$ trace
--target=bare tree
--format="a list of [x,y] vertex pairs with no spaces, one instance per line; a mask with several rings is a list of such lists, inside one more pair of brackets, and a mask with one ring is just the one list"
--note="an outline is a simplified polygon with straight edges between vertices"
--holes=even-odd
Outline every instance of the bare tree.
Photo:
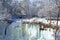
[[57,5],[59,9],[59,11],[57,17],[57,25],[58,27],[58,23],[60,11],[60,0],[55,0]]
[[29,9],[29,2],[31,1],[27,0],[24,0],[23,2],[24,4],[25,12],[28,18],[30,18]]

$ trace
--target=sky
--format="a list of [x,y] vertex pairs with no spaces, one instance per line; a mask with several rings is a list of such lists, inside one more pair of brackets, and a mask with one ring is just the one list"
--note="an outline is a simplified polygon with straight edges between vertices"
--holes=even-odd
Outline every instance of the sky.
[[[49,3],[53,1],[51,0],[30,0],[31,3],[35,1],[41,1],[45,3]],[[19,2],[23,0],[14,0]]]
[[48,0],[30,0],[31,2],[38,1],[42,1],[47,3],[48,2],[50,1]]
[[[31,2],[38,1],[47,1],[45,0],[30,0]],[[23,1],[21,0],[13,0],[16,1]]]

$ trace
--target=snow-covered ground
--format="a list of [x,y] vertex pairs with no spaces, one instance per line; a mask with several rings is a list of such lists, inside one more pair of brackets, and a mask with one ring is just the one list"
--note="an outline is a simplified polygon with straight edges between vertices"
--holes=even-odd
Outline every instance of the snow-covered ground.
[[[0,40],[8,40],[9,39],[9,40],[13,40],[12,36],[15,35],[15,36],[18,36],[23,33],[21,33],[22,24],[23,22],[42,22],[42,23],[49,24],[50,22],[49,20],[46,20],[45,18],[30,18],[30,19],[19,19],[19,20],[17,20],[11,24],[10,26],[8,27],[8,29],[7,29],[7,35],[6,35],[6,39],[3,39],[3,37],[0,37]],[[42,33],[45,33],[45,32],[48,33],[49,38],[51,35],[49,35],[50,31],[47,30],[47,31],[42,31]],[[19,37],[17,39],[25,40],[24,39],[26,40],[26,35],[23,37],[20,38]],[[52,23],[51,24],[56,25],[56,23],[57,21],[52,21]],[[16,32],[16,31],[20,31],[20,34],[19,35],[16,35],[17,33],[19,33],[19,32]],[[17,27],[18,29],[15,30],[16,26],[19,26],[19,27]],[[40,34],[43,35],[47,37],[46,35],[47,35],[47,34],[45,35],[45,34]],[[14,34],[9,33],[12,32],[13,33],[14,30]],[[58,33],[57,33],[57,37],[60,37],[60,36],[58,36]],[[59,23],[58,25],[60,25],[60,21],[58,22]],[[51,31],[51,33],[53,32]],[[38,40],[40,40],[39,38]],[[9,37],[9,36],[11,36]],[[53,38],[52,39],[53,40]],[[33,31],[32,31],[33,32]],[[42,37],[41,37],[42,38]],[[11,38],[11,39],[10,39]],[[59,39],[59,38],[58,38]],[[15,39],[16,40],[16,39]],[[43,40],[43,39],[42,39]],[[47,39],[48,40],[48,39]]]
[[[44,18],[33,18],[24,20],[26,22],[41,22],[47,24],[51,23],[50,22],[50,20],[48,20]],[[51,22],[52,25],[57,25],[57,21],[55,20],[54,20],[52,21]],[[60,21],[58,21],[58,25],[60,26]]]
[[[8,27],[8,29],[7,29],[7,35],[6,36],[7,37],[6,40],[10,39],[9,40],[14,40],[14,39],[17,40],[18,39],[18,40],[29,40],[29,39],[32,40],[33,39],[33,40],[41,40],[40,38],[40,36],[39,37],[38,39],[34,39],[34,37],[38,37],[38,35],[40,35],[40,34],[37,34],[37,33],[40,33],[38,30],[38,28],[37,27],[39,27],[38,25],[33,25],[33,26],[31,24],[29,25],[29,24],[27,24],[23,27],[26,28],[26,34],[24,36],[22,36],[23,33],[22,33],[22,28],[23,26],[22,26],[22,22],[26,21],[25,22],[33,22],[34,20],[36,21],[38,21],[38,20],[35,20],[36,18],[32,18],[32,19],[25,19],[25,20],[23,19],[22,20],[18,20],[19,21],[14,22]],[[51,39],[54,40],[54,37],[51,36],[53,31],[50,32],[50,31],[47,30],[47,31],[41,31],[41,37],[42,37],[42,40],[45,40],[46,39],[46,40],[48,40],[48,39],[51,40]],[[50,37],[47,39],[47,36]],[[45,39],[43,39],[43,37],[45,37]],[[43,19],[39,20],[42,21]],[[33,27],[33,26],[35,26]],[[8,31],[8,30],[10,30]],[[19,34],[19,33],[21,33]],[[28,36],[28,35],[30,35]],[[15,38],[15,37],[17,37]],[[45,20],[45,19],[44,20]],[[18,27],[17,26],[18,26]],[[48,32],[48,33],[47,33]],[[50,33],[51,33],[51,34]],[[46,37],[45,36],[46,36]],[[52,37],[52,38],[51,37]]]
[[[45,18],[30,18],[32,19],[23,20],[26,22],[41,22],[47,24],[51,23],[50,22],[50,20],[46,20]],[[56,35],[56,40],[60,40],[60,37],[59,39],[60,35],[60,33],[59,31]],[[56,20],[52,20],[54,21],[51,21],[52,26],[53,25],[57,25],[57,21]],[[58,26],[60,26],[60,21],[58,21]],[[39,40],[42,38],[39,39],[37,40]],[[49,32],[48,31],[48,33],[49,33]],[[45,35],[45,34],[44,33],[44,35]],[[43,40],[44,39],[42,39],[42,40]]]
[[55,40],[55,35],[54,37],[55,33],[53,31],[53,30],[52,28],[49,32],[49,29],[45,30],[41,30],[41,37],[37,40]]

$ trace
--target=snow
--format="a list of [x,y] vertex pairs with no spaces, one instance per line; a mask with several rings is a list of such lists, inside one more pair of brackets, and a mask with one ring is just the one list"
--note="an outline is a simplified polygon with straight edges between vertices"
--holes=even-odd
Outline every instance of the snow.
[[35,25],[34,23],[34,25],[30,24],[25,24],[28,25],[24,27],[26,27],[26,34],[28,35],[29,39],[34,40],[36,38],[38,38],[39,34],[39,25]]
[[[42,35],[38,37],[37,34],[37,32],[40,33],[40,32],[38,32],[39,31],[38,28],[37,28],[38,26],[37,25],[33,25],[34,27],[32,27],[32,25],[30,25],[30,27],[29,27],[29,24],[27,24],[28,26],[22,26],[22,24],[23,22],[31,22],[32,23],[32,22],[42,22],[42,23],[49,24],[51,22],[48,20],[48,21],[45,18],[37,18],[35,17],[35,18],[30,18],[30,19],[20,19],[13,22],[8,28],[7,30],[6,40],[10,39],[9,40],[13,40],[16,37],[16,39],[15,40],[28,40],[29,37],[29,40],[33,39],[32,40],[36,40],[35,38],[37,37],[37,40],[54,40],[55,39],[53,35],[54,33],[53,33],[53,29],[51,29],[50,32],[48,28],[47,30],[43,30],[43,31],[41,31],[41,34],[38,34],[39,35]],[[25,30],[26,31],[26,35],[22,36],[24,34],[22,33],[22,27],[26,27],[25,29],[27,30]],[[56,21],[52,21],[52,23],[51,24],[56,25]],[[60,25],[60,21],[58,22],[59,24],[58,25]],[[0,37],[0,39],[4,39]],[[19,27],[16,27],[19,26]],[[13,32],[13,31],[15,31]],[[19,32],[19,31],[21,31]],[[21,33],[19,34],[19,33]],[[34,37],[36,37],[34,38]],[[48,37],[50,37],[48,38]],[[18,35],[17,34],[18,34]],[[28,35],[29,35],[29,36]]]
[[[34,25],[32,26],[31,24],[29,28],[29,24],[27,24],[24,26],[22,26],[22,22],[24,19],[17,21],[12,23],[8,28],[7,31],[6,40],[10,39],[8,40],[15,40],[13,39],[18,40],[25,40],[32,39],[32,40],[38,36],[40,34],[37,34],[38,30],[38,25]],[[26,30],[22,30],[22,27],[26,28],[24,29]],[[25,31],[25,33],[22,32]],[[27,20],[27,19],[26,18],[26,20]],[[19,26],[19,27],[18,28],[18,26]],[[34,26],[34,27],[33,28],[33,26]],[[23,35],[24,35],[24,36],[23,37]],[[16,38],[15,39],[15,37],[16,37]]]
[[[44,18],[38,18],[34,17],[36,18],[27,19],[22,22],[39,22],[37,23],[41,22],[47,24],[49,24],[50,22],[50,20],[48,20]],[[57,21],[56,20],[52,20],[54,21],[51,21],[51,23],[53,25],[57,25]],[[60,26],[60,21],[58,21],[58,25]]]
[[54,40],[55,38],[56,37],[52,36],[54,34],[52,28],[50,32],[48,28],[47,30],[41,31],[41,35],[43,38],[42,39],[46,40],[44,39],[49,40]]

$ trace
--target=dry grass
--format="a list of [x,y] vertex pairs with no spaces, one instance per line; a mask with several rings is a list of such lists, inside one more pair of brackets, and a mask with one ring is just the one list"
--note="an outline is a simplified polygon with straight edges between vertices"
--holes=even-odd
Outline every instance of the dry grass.
[[[56,20],[57,21],[57,19],[47,19],[50,20]],[[60,20],[60,19],[58,19],[59,22]]]

